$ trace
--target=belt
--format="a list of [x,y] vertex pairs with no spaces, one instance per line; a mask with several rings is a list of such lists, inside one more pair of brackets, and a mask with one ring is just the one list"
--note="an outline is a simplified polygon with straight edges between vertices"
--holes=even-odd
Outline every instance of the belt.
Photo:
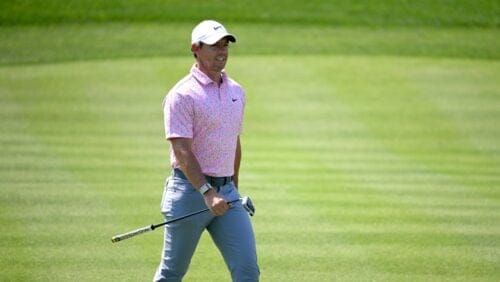
[[[231,183],[232,179],[232,176],[222,177],[217,177],[205,175],[206,181],[211,185],[215,187],[220,187],[225,185]],[[172,171],[172,176],[180,178],[186,180],[188,180],[186,176],[180,169],[176,168],[175,167]]]

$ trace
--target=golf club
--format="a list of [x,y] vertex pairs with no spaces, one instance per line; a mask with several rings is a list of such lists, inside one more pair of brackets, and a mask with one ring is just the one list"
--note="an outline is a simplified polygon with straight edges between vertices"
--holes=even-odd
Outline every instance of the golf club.
[[[208,208],[198,211],[176,218],[157,224],[153,224],[149,226],[144,227],[122,234],[117,235],[111,238],[112,243],[118,242],[138,235],[147,232],[154,230],[159,227],[181,220],[201,213],[205,212],[209,210]],[[228,204],[237,202],[241,200],[243,206],[250,216],[253,216],[255,213],[255,209],[249,197],[245,195],[245,197],[235,200],[228,202]]]

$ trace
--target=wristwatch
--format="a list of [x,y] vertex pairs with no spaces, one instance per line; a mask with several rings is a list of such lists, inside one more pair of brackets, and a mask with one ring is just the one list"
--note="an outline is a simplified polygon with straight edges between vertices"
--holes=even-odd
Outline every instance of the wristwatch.
[[206,183],[200,187],[199,190],[199,191],[202,195],[209,191],[209,190],[213,188],[209,183]]

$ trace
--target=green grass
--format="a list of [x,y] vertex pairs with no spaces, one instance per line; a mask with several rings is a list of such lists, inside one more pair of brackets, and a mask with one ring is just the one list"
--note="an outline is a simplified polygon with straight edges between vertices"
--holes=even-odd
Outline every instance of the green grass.
[[[500,33],[498,29],[480,28],[438,28],[420,27],[416,28],[398,27],[340,27],[318,26],[297,26],[238,23],[230,26],[230,30],[238,36],[238,43],[232,47],[232,55],[300,55],[323,54],[388,55],[490,59],[500,59]],[[165,24],[155,23],[109,23],[91,24],[69,24],[58,26],[28,26],[0,27],[0,65],[55,62],[60,61],[110,59],[129,57],[180,56],[189,57],[190,33],[194,23],[178,23]]]
[[[263,281],[498,281],[500,277],[500,126],[500,57],[498,23],[499,4],[495,1],[448,0],[438,1],[164,1],[47,1],[0,1],[0,225],[0,281],[150,281],[161,256],[162,232],[157,231],[111,245],[110,236],[163,220],[158,210],[164,180],[168,173],[168,144],[164,139],[161,102],[168,89],[189,70],[193,60],[188,48],[190,30],[202,17],[221,19],[238,37],[238,44],[232,46],[228,72],[246,88],[248,100],[242,141],[244,150],[240,181],[242,192],[251,196],[258,210],[253,220]],[[222,259],[206,233],[193,259],[186,281],[230,281]]]
[[[497,280],[499,276],[500,246],[498,222],[500,213],[498,128],[500,99],[498,62],[475,60],[324,55],[320,56],[241,56],[232,58],[228,69],[248,90],[241,189],[254,198],[259,212],[253,220],[256,230],[263,281],[374,280],[379,281],[418,280]],[[159,259],[162,233],[158,231],[114,245],[108,239],[114,234],[161,220],[158,209],[163,179],[167,173],[167,145],[163,138],[160,104],[166,89],[187,71],[191,58],[166,58],[105,61],[26,66],[5,66],[0,69],[2,101],[2,145],[1,194],[2,222],[9,225],[2,234],[2,280],[101,281],[135,281],[149,280]],[[207,236],[203,238],[186,280],[220,281],[228,279],[223,263]]]
[[500,6],[496,1],[447,0],[441,1],[392,1],[289,1],[195,1],[124,1],[50,1],[30,1],[29,5],[22,1],[5,1],[0,4],[0,65],[139,57],[188,56],[190,35],[193,26],[203,18],[214,18],[227,23],[231,31],[240,36],[233,55],[288,55],[335,54],[419,56],[490,59],[500,59],[498,21]]
[[223,19],[227,22],[250,22],[300,25],[309,24],[332,25],[390,26],[467,26],[498,27],[500,7],[497,1],[485,0],[423,0],[417,1],[385,0],[381,1],[351,0],[313,0],[307,1],[289,0],[267,1],[242,1],[198,0],[192,1],[172,0],[168,1],[156,0],[104,0],[81,1],[32,0],[27,3],[23,1],[2,1],[0,5],[0,23],[4,25],[97,22],[190,22],[204,18]]

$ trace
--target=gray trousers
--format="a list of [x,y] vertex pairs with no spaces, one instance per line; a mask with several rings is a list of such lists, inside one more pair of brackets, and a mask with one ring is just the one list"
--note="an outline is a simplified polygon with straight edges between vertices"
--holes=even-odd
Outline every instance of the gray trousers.
[[[233,281],[258,281],[260,272],[257,263],[255,239],[249,216],[240,202],[236,202],[223,216],[215,217],[209,211],[166,225],[164,235],[164,245],[160,264],[154,277],[154,281],[181,281],[188,269],[192,257],[203,231],[207,230],[221,253],[230,272]],[[202,195],[192,187],[189,181],[176,177],[172,177],[167,180],[162,199],[161,210],[167,220],[185,215],[206,208]],[[241,196],[232,182],[224,186],[217,188],[218,192],[228,201],[236,200]]]

